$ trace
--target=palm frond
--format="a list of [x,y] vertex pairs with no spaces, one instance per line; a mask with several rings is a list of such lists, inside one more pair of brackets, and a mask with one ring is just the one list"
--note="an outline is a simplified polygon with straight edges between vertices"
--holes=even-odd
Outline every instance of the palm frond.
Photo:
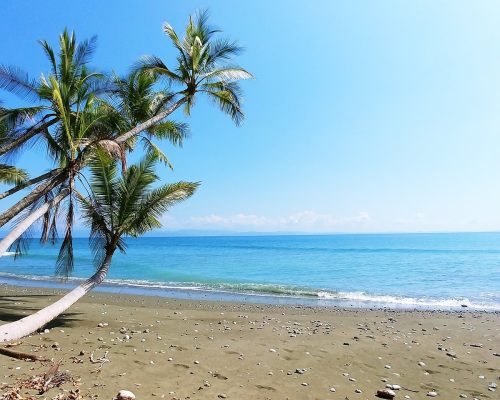
[[29,78],[28,74],[17,67],[13,66],[0,65],[0,88],[8,91],[25,99],[33,100],[38,98],[38,87],[36,81]]
[[235,82],[231,82],[233,83],[232,87],[226,84],[223,89],[215,89],[211,88],[206,91],[206,93],[211,100],[220,108],[220,110],[229,115],[235,123],[236,125],[240,125],[244,118],[244,114],[241,108],[239,97],[234,93],[237,93],[238,88],[235,84]]
[[4,164],[0,164],[0,182],[10,184],[20,185],[28,179],[28,175],[26,171],[17,168],[13,166]]
[[29,121],[33,122],[36,117],[41,113],[49,109],[45,106],[37,106],[33,107],[11,108],[8,109],[4,108],[0,110],[0,121],[6,124],[8,129],[14,129],[24,124]]
[[135,213],[137,207],[142,201],[141,197],[149,186],[158,179],[154,169],[156,158],[151,156],[145,158],[139,163],[130,167],[123,178],[119,183],[118,199],[117,203],[119,204],[117,221],[115,222],[121,227],[128,218]]
[[161,59],[155,56],[151,55],[146,55],[141,57],[138,63],[136,64],[134,69],[137,71],[142,71],[149,74],[157,76],[158,75],[163,76],[175,82],[182,82],[182,77],[178,75],[167,67]]
[[236,67],[222,67],[224,68],[219,68],[206,73],[201,75],[201,79],[203,80],[207,79],[208,80],[216,78],[220,79],[226,82],[236,81],[241,80],[253,79],[254,78],[252,74],[242,68]]
[[78,69],[89,62],[91,57],[95,51],[97,44],[97,36],[92,36],[90,39],[82,41],[76,46],[74,58],[74,67]]
[[168,120],[156,124],[147,131],[148,136],[154,137],[161,140],[167,140],[175,146],[182,147],[184,140],[190,136],[189,125],[186,123]]
[[244,48],[238,45],[237,41],[230,41],[226,39],[216,39],[210,47],[210,50],[207,59],[207,65],[214,66],[223,61],[229,60],[243,52]]
[[68,203],[68,208],[66,212],[66,218],[65,235],[63,239],[57,259],[56,264],[56,275],[63,277],[63,279],[67,279],[73,271],[74,267],[73,238],[72,233],[73,233],[74,215],[74,203],[72,198],[70,195]]
[[164,152],[150,140],[147,138],[143,137],[142,139],[147,156],[153,158],[151,159],[157,160],[164,164],[173,171],[173,166]]
[[177,182],[177,183],[165,185],[148,193],[142,202],[139,207],[127,222],[125,232],[132,236],[139,236],[155,228],[161,227],[160,216],[164,213],[171,207],[177,203],[185,200],[193,195],[199,184],[191,182]]

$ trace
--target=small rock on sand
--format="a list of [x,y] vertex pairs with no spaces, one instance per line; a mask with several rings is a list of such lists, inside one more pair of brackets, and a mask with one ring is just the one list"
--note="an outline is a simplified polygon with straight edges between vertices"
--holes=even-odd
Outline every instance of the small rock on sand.
[[387,389],[378,390],[376,396],[380,398],[387,399],[393,399],[396,395],[396,394],[393,390],[389,389],[385,388]]
[[114,400],[135,400],[136,398],[134,394],[130,391],[126,390],[120,390],[116,396]]

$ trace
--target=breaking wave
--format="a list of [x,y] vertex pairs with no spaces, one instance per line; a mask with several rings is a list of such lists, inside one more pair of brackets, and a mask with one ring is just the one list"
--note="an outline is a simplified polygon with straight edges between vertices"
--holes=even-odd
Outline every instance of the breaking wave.
[[[393,308],[447,310],[454,309],[465,309],[491,311],[500,311],[500,300],[497,294],[486,293],[483,300],[473,300],[466,298],[409,297],[386,294],[373,294],[362,292],[348,292],[324,290],[316,290],[311,288],[283,285],[242,283],[210,283],[188,282],[163,282],[146,280],[112,279],[106,279],[101,289],[110,288],[114,291],[119,288],[126,293],[127,288],[136,289],[142,289],[141,294],[147,295],[149,291],[154,290],[154,295],[174,296],[183,292],[190,292],[194,298],[197,293],[202,293],[204,298],[210,299],[210,295],[225,294],[224,298],[236,300],[252,301],[252,298],[261,298],[258,302],[276,303],[279,298],[279,303],[304,304],[308,305],[371,308]],[[68,287],[84,281],[84,278],[71,277],[64,283],[51,276],[24,275],[7,273],[0,273],[0,282],[24,285],[30,284],[35,286]]]

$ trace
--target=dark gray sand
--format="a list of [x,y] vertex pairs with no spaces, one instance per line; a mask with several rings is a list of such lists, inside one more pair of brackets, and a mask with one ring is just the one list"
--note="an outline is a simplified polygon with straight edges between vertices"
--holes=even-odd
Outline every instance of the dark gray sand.
[[[499,399],[500,359],[500,314],[472,312],[387,311],[324,309],[306,307],[253,305],[233,303],[195,302],[158,298],[96,293],[84,298],[50,326],[48,332],[25,338],[12,349],[38,355],[61,363],[60,370],[78,378],[81,395],[85,398],[112,399],[120,389],[131,390],[138,399],[164,398],[169,399],[375,399],[376,392],[391,385],[398,399],[425,399],[435,395],[442,399]],[[53,289],[23,288],[1,285],[0,290],[0,321],[7,322],[39,309],[57,299],[61,292]],[[18,380],[46,372],[53,363],[20,361],[1,355],[0,360],[1,382],[4,394]],[[39,398],[51,399],[74,385],[67,384],[50,390]],[[35,390],[22,389],[20,396],[35,395]],[[94,361],[104,356],[110,362],[93,363],[90,359],[92,352]]]

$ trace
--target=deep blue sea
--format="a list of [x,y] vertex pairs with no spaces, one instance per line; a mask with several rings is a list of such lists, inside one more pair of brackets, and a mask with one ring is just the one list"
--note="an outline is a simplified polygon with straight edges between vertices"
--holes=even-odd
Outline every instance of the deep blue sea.
[[[465,307],[500,311],[500,233],[454,233],[450,234],[378,234],[298,236],[173,237],[129,239],[126,255],[116,253],[104,289],[112,291],[171,296],[182,298],[225,300],[240,300],[254,302],[336,306],[449,309]],[[59,286],[54,271],[57,248],[41,245],[34,240],[28,254],[15,260],[13,256],[0,257],[0,282],[30,285]],[[74,278],[65,285],[70,286],[93,273],[92,258],[87,239],[74,240],[76,262]]]

